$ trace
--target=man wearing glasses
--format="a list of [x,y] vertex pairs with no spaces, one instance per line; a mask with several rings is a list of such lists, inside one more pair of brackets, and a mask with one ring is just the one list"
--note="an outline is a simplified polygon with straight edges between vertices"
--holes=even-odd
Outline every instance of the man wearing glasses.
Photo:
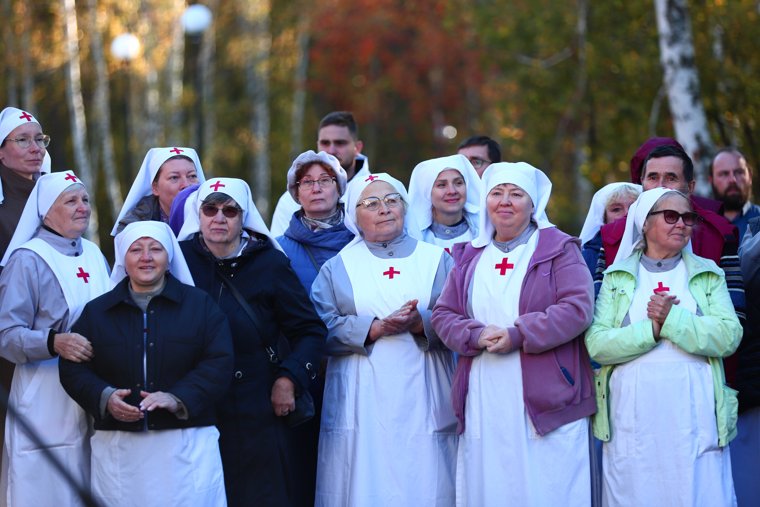
[[481,178],[484,172],[489,165],[493,163],[501,162],[501,150],[499,144],[494,140],[487,136],[474,136],[465,140],[458,146],[457,153],[467,157]]

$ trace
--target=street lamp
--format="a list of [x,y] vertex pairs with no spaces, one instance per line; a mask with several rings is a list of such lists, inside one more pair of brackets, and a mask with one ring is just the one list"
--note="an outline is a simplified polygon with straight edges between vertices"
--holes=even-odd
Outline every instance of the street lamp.
[[130,116],[131,108],[131,95],[132,91],[130,65],[132,60],[136,58],[140,50],[140,43],[138,39],[134,34],[128,33],[123,33],[113,39],[110,50],[113,57],[121,62],[124,70],[126,87],[125,88],[124,111],[124,134],[125,138],[124,147],[125,153],[124,157],[126,172],[133,177],[134,170],[132,166],[131,151],[131,120]]
[[203,150],[204,126],[203,103],[203,93],[206,88],[205,83],[207,71],[207,65],[203,57],[202,42],[204,33],[212,23],[213,17],[211,10],[207,6],[200,4],[194,4],[187,7],[180,18],[184,32],[190,38],[193,55],[191,70],[195,96],[194,107],[196,141],[195,146],[198,152],[202,154]]

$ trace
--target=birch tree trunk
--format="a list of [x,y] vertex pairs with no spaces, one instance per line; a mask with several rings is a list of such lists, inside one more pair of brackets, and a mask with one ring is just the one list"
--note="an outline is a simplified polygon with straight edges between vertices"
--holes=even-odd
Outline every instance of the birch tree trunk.
[[269,62],[272,38],[270,31],[270,0],[257,0],[248,2],[244,8],[244,33],[246,33],[249,58],[245,66],[247,86],[246,93],[253,106],[250,128],[253,136],[252,142],[254,155],[251,168],[252,193],[259,212],[266,218],[269,214],[271,178],[269,155],[270,114],[269,107],[269,89],[270,67]]
[[291,134],[290,159],[294,160],[300,153],[304,151],[303,136],[303,132],[306,97],[306,83],[308,74],[309,60],[310,26],[310,10],[307,8],[302,8],[299,13],[298,26],[297,51],[297,61],[295,69],[293,100],[291,114]]
[[22,108],[32,111],[37,110],[34,92],[35,85],[33,75],[32,52],[21,48],[31,48],[32,44],[30,35],[31,31],[30,24],[31,15],[30,11],[31,7],[24,2],[20,2],[16,16],[17,21],[21,24],[21,43],[19,47],[22,63]]
[[88,0],[88,4],[92,59],[94,63],[95,84],[92,122],[96,127],[95,131],[101,148],[105,188],[109,199],[111,215],[109,222],[114,221],[118,215],[123,203],[119,180],[116,169],[113,140],[111,126],[109,81],[103,46],[102,30],[103,24],[98,8],[98,0]]
[[[185,36],[182,23],[177,22],[172,33],[171,45],[166,69],[168,84],[168,109],[165,113],[164,127],[166,132],[166,146],[187,146],[182,131],[183,117],[181,103],[184,88],[183,79],[184,66]],[[181,0],[176,0],[174,9],[181,13],[185,2]]]
[[664,74],[664,83],[677,139],[692,158],[695,166],[696,192],[701,195],[706,195],[710,192],[707,180],[707,165],[714,148],[708,128],[706,115],[700,96],[699,79],[695,61],[695,53],[690,20],[686,0],[654,0],[659,35],[660,59]]
[[[94,195],[97,184],[91,167],[86,145],[87,131],[85,111],[81,88],[81,82],[77,22],[75,0],[62,0],[64,33],[66,45],[66,95],[69,108],[69,113],[72,141],[75,157],[76,171]],[[93,242],[99,245],[98,220],[97,211],[94,198],[91,202],[92,214],[88,228],[88,235]]]
[[218,1],[210,0],[205,3],[213,15],[213,21],[203,34],[199,59],[200,82],[201,106],[202,113],[201,118],[201,145],[203,153],[199,153],[202,163],[213,167],[213,162],[216,158],[217,145],[214,141],[216,134],[216,118],[214,105],[215,47],[216,36],[215,29],[218,12]]

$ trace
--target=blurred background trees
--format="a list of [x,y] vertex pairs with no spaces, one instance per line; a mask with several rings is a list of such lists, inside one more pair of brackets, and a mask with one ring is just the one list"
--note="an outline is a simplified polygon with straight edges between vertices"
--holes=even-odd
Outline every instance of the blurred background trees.
[[[187,18],[187,3],[177,0],[0,0],[3,21],[0,103],[30,109],[53,139],[49,148],[55,171],[71,167],[87,179],[96,196],[100,237],[105,238],[148,147],[180,144],[198,148],[206,174],[242,177],[250,183],[265,219],[285,186],[285,174],[295,154],[315,147],[317,122],[330,110],[351,110],[355,113],[373,170],[390,172],[404,181],[418,161],[452,153],[463,139],[475,134],[487,134],[501,142],[506,161],[526,160],[547,172],[555,185],[549,217],[570,232],[578,232],[593,190],[610,181],[628,180],[628,161],[638,145],[650,135],[677,136],[697,159],[708,160],[712,148],[732,143],[742,149],[754,167],[760,160],[758,125],[760,55],[753,44],[760,32],[758,0],[624,0],[555,2],[548,0],[205,0],[208,19]],[[674,107],[674,93],[688,94],[695,110],[702,108],[705,120],[699,144],[681,127],[693,117]],[[678,40],[684,19],[689,27],[692,52],[667,52]],[[690,76],[681,92],[666,70],[669,62]],[[113,42],[123,34],[131,34],[124,45]],[[106,252],[112,242],[101,241]]]

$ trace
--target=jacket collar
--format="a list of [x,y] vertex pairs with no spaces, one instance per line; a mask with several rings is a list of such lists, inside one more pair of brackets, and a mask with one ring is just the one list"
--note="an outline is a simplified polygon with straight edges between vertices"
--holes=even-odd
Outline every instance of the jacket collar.
[[[555,227],[550,227],[538,230],[539,237],[537,246],[530,263],[532,265],[555,258],[563,252],[565,245],[569,242],[581,243],[579,239],[568,235],[560,231]],[[481,247],[477,248],[472,246],[471,242],[454,244],[452,255],[457,263],[464,266],[480,255],[485,247]]]
[[[724,276],[723,271],[713,262],[707,259],[697,256],[690,252],[683,250],[682,255],[690,281],[696,276],[703,273],[710,272],[720,276]],[[642,252],[641,250],[636,250],[632,255],[625,259],[614,264],[605,270],[604,274],[620,271],[625,272],[636,278],[638,273],[638,269]]]
[[[110,291],[103,296],[105,300],[107,310],[122,303],[126,303],[131,305],[136,306],[130,295],[128,286],[129,278],[125,277]],[[167,280],[164,289],[156,298],[164,298],[176,303],[180,303],[182,298],[182,284],[167,271],[166,276]]]

